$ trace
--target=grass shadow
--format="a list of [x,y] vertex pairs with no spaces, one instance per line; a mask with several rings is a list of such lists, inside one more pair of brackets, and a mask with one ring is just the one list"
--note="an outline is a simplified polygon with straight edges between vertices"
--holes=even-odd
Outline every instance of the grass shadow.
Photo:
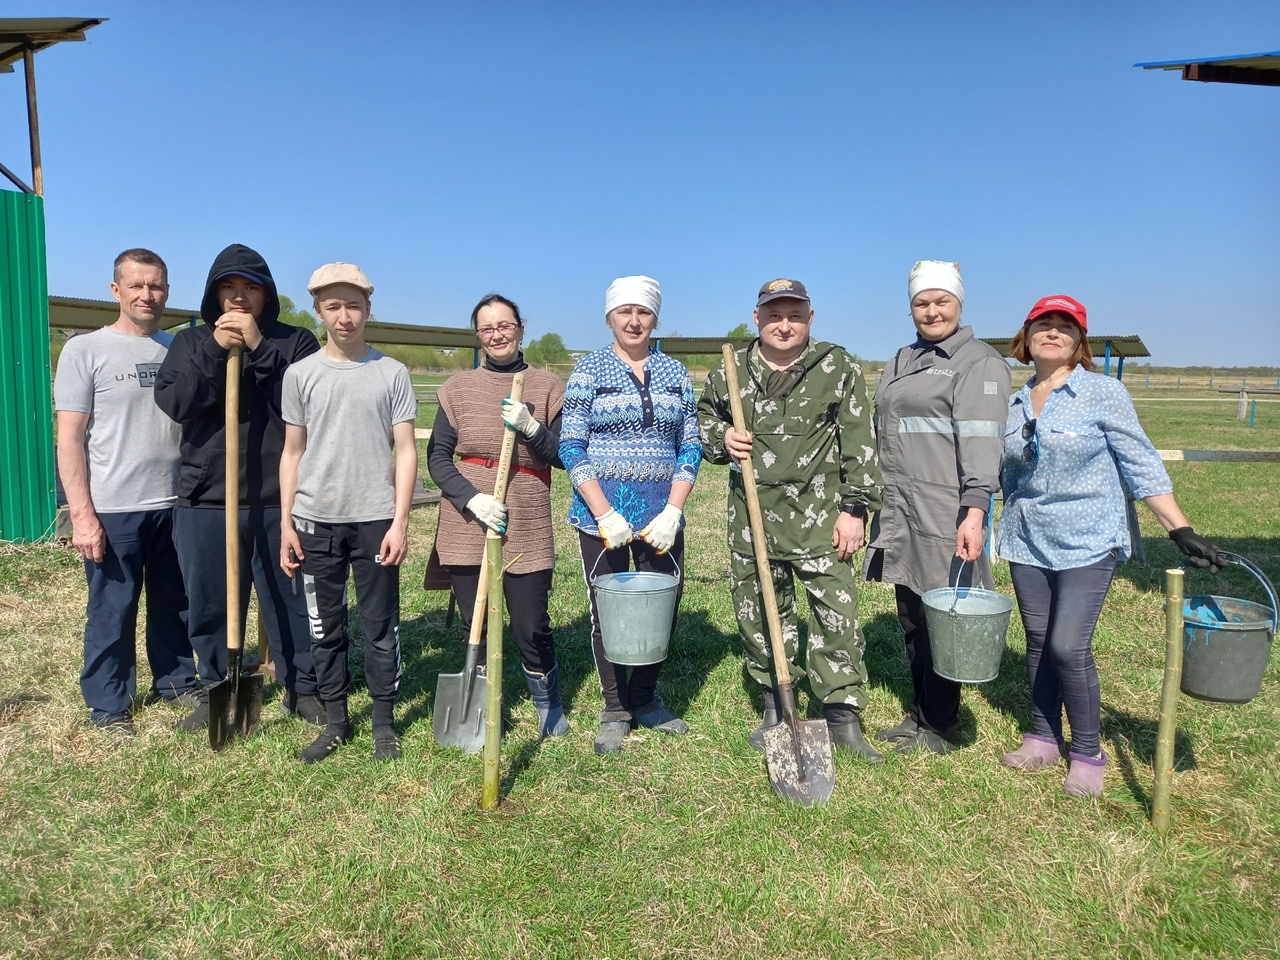
[[[1153,780],[1158,736],[1158,722],[1136,716],[1129,712],[1108,707],[1104,704],[1102,711],[1101,728],[1102,741],[1110,748],[1111,759],[1117,766],[1132,796],[1150,812],[1151,802],[1149,787]],[[1174,750],[1174,772],[1190,771],[1198,767],[1191,736],[1179,728],[1175,731]],[[1146,768],[1147,780],[1139,780],[1139,766]]]

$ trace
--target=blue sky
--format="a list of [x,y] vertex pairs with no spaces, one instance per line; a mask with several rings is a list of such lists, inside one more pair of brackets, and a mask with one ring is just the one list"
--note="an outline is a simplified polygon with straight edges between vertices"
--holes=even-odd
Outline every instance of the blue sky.
[[[127,245],[151,246],[170,263],[173,306],[197,306],[211,258],[228,242],[248,243],[267,256],[282,292],[302,302],[311,269],[335,258],[359,263],[375,282],[378,319],[461,326],[479,297],[495,289],[520,302],[533,337],[555,330],[574,349],[604,344],[603,293],[614,276],[645,272],[663,283],[662,332],[714,336],[749,318],[758,285],[779,275],[802,279],[815,299],[816,335],[880,360],[911,339],[905,277],[917,258],[958,259],[966,281],[965,319],[982,336],[1010,336],[1038,296],[1068,292],[1088,305],[1093,332],[1142,335],[1158,364],[1280,364],[1280,187],[1280,89],[1182,82],[1177,75],[1132,69],[1135,62],[1280,49],[1280,2],[897,3],[603,2],[504,3],[151,3],[98,0],[6,3],[6,16],[108,16],[87,38],[37,55],[51,293],[106,299],[112,257]],[[28,174],[21,72],[0,75],[0,160]]]

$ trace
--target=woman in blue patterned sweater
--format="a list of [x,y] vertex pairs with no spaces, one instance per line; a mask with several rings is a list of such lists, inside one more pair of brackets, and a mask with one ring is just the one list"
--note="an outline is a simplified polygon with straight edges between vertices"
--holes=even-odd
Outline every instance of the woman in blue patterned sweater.
[[575,489],[568,520],[577,530],[592,619],[592,647],[605,703],[594,748],[600,754],[618,751],[634,723],[673,735],[687,733],[688,725],[668,711],[655,689],[663,663],[629,668],[610,662],[604,653],[592,576],[630,569],[677,573],[682,594],[684,575],[683,509],[696,478],[701,457],[695,397],[686,367],[649,345],[661,305],[659,282],[643,275],[616,279],[606,292],[606,320],[614,342],[579,359],[566,386],[559,454]]

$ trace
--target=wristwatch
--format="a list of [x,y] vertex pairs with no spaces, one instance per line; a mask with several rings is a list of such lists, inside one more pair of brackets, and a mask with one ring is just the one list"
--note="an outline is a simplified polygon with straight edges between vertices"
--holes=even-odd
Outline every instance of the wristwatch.
[[867,505],[859,503],[842,502],[839,507],[839,511],[854,517],[865,521],[868,515]]

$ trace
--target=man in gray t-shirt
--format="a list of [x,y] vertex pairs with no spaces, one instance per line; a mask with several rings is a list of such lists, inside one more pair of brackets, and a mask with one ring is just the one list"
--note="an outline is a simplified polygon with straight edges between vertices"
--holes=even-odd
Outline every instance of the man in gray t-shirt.
[[353,737],[348,708],[349,670],[346,581],[354,573],[365,653],[365,677],[372,700],[374,759],[391,760],[401,755],[392,715],[401,673],[399,645],[399,566],[406,556],[409,512],[418,469],[413,427],[417,405],[406,366],[369,347],[364,339],[373,286],[358,266],[339,262],[319,267],[307,284],[327,336],[321,352],[299,360],[285,371],[281,408],[286,427],[280,466],[281,520],[281,567],[292,576],[301,568],[309,616],[318,694],[326,706],[325,730],[300,754],[303,762],[316,763]]
[[154,694],[172,703],[195,688],[194,656],[187,634],[187,598],[173,545],[171,516],[179,464],[179,427],[156,406],[152,394],[155,375],[173,338],[158,328],[168,294],[167,267],[153,251],[137,248],[124,251],[116,258],[111,289],[121,308],[113,325],[68,340],[59,358],[54,388],[58,425],[57,464],[73,522],[73,547],[84,560],[88,589],[81,688],[93,724],[125,735],[132,732],[131,710],[136,690],[136,616],[144,583],[147,594],[146,646]]

